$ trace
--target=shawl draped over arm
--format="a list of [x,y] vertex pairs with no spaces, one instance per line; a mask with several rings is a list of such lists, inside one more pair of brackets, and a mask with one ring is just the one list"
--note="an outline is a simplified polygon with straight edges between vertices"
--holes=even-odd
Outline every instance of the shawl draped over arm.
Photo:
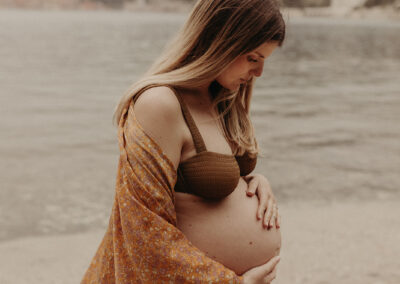
[[136,119],[132,103],[125,109],[119,123],[118,130],[118,138],[120,153],[113,206],[107,231],[80,284],[94,283],[243,283],[243,277],[208,257],[200,250],[194,246],[176,226],[177,220],[175,209],[174,187],[177,179],[177,174],[172,163],[164,153],[161,148],[143,129]]

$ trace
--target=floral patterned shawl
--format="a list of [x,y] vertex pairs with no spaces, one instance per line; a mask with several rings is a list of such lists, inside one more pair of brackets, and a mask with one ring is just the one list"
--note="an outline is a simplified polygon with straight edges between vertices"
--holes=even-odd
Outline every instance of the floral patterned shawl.
[[81,284],[90,283],[237,283],[243,283],[243,277],[237,275],[232,271],[208,257],[191,243],[177,227],[177,220],[174,205],[174,187],[177,177],[176,171],[172,163],[163,152],[160,146],[149,136],[145,132],[136,119],[133,110],[133,102],[123,112],[118,129],[118,135],[120,155],[116,185],[115,197],[107,231],[93,259],[82,280]]

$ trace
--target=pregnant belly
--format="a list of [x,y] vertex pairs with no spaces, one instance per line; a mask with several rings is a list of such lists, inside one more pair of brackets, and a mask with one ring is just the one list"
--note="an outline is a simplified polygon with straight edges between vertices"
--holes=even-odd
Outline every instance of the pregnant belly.
[[256,213],[258,205],[258,200],[257,196],[250,197],[246,196],[247,183],[240,177],[238,185],[230,195],[222,200],[218,201],[210,201],[194,195],[177,192],[175,194],[175,204],[178,223],[178,227],[195,246],[204,252],[209,257],[215,260],[234,271],[239,275],[256,266],[261,265],[280,252],[281,241],[281,237],[279,229],[273,228],[268,230],[263,228],[261,221],[256,219]]

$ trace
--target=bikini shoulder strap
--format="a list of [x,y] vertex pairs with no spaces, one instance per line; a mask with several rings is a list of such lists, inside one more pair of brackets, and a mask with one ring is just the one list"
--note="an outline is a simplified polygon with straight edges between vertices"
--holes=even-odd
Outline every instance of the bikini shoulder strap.
[[171,89],[172,89],[178,99],[180,103],[183,115],[186,122],[192,135],[192,136],[196,150],[197,153],[199,153],[207,150],[203,139],[201,135],[187,106],[182,97],[179,93],[174,87],[170,86],[167,86]]

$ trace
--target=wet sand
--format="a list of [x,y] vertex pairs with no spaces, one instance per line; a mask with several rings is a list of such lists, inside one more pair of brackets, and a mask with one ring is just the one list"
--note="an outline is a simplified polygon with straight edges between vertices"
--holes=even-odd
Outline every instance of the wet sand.
[[[400,208],[397,202],[387,201],[372,201],[364,203],[342,202],[333,203],[311,202],[296,202],[281,204],[280,209],[282,216],[282,232],[283,240],[281,254],[282,259],[280,264],[277,278],[273,283],[279,284],[294,283],[327,283],[356,284],[373,283],[396,284],[400,278],[400,258],[400,247],[397,242],[400,238],[400,232],[397,218],[400,213]],[[99,244],[105,231],[98,231],[80,234],[21,239],[0,243],[0,283],[40,283],[44,284],[65,283],[79,283]]]

